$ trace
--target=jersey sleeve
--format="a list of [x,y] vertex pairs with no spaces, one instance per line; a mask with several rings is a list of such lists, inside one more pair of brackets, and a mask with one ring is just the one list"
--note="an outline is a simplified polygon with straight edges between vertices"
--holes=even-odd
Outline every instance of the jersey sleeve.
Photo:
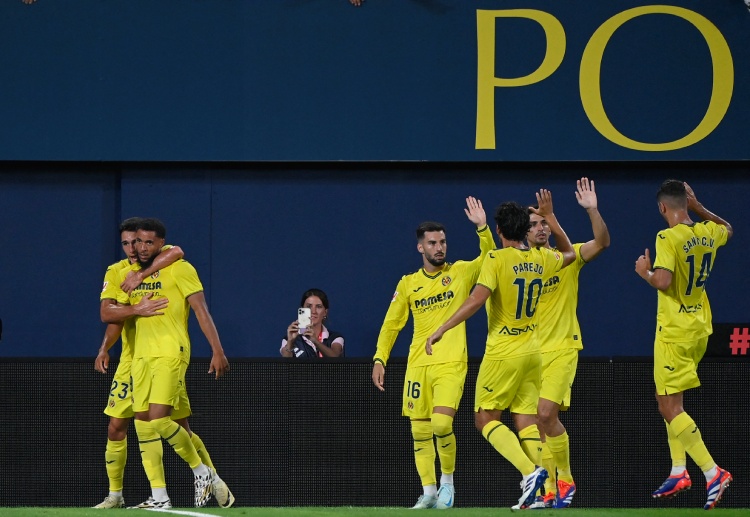
[[467,264],[467,271],[470,276],[470,283],[474,284],[477,280],[484,259],[489,252],[495,249],[495,242],[491,231],[488,225],[485,226],[476,230],[476,232],[479,238],[480,252],[479,256]]
[[721,224],[716,223],[712,223],[711,232],[713,238],[715,239],[717,248],[726,244],[729,238],[728,234],[727,227]]
[[103,288],[100,297],[100,301],[109,299],[115,301],[120,304],[125,305],[129,305],[129,296],[120,287],[127,273],[131,268],[129,262],[124,261],[111,265],[107,270],[104,279]]
[[[564,261],[564,257],[562,253],[555,249],[539,248],[544,251],[544,270],[546,274],[559,272],[563,267]],[[574,247],[576,258],[568,267],[576,263],[580,258],[580,247],[577,251]]]
[[408,319],[410,309],[407,294],[406,281],[406,277],[402,277],[398,284],[394,293],[379,334],[375,354],[372,361],[380,362],[385,366],[389,358],[392,349],[399,333],[406,323]]
[[667,236],[664,232],[658,232],[655,245],[656,254],[656,258],[653,265],[653,269],[664,269],[674,273],[675,271],[675,263],[676,257],[672,246]]
[[174,264],[171,270],[177,285],[184,297],[186,299],[193,294],[204,291],[202,284],[194,267],[188,262],[184,260],[180,260]]
[[117,265],[115,264],[109,266],[105,274],[102,289],[100,296],[100,301],[106,299],[117,300],[117,289],[119,289],[119,277]]
[[488,253],[483,260],[478,278],[476,284],[485,286],[487,288],[491,291],[496,291],[498,279],[495,270],[496,264],[499,259],[497,256],[492,253]]

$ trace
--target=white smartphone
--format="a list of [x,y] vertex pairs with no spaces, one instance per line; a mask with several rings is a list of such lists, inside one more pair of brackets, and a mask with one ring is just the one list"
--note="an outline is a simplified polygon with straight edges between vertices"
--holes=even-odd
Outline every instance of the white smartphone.
[[297,319],[300,333],[304,332],[311,324],[311,308],[298,308],[298,317]]

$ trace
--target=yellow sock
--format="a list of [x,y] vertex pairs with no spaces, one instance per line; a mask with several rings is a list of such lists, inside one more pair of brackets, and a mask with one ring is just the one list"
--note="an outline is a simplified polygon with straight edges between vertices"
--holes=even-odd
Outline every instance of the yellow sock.
[[702,439],[701,433],[692,418],[685,412],[683,412],[673,419],[670,425],[671,430],[681,443],[687,453],[704,472],[713,468],[715,464]]
[[161,438],[150,423],[136,419],[135,423],[142,463],[151,487],[152,488],[166,488],[166,483],[162,459],[163,455],[163,450]]
[[526,455],[520,444],[516,435],[500,422],[493,420],[482,428],[482,434],[486,440],[524,476],[531,474],[535,469],[535,465]]
[[127,436],[123,440],[119,441],[108,440],[105,451],[105,460],[106,470],[109,481],[109,488],[110,492],[122,492],[123,486],[123,478],[127,457]]
[[433,413],[431,421],[432,430],[436,438],[438,455],[440,460],[441,473],[450,474],[455,471],[456,455],[456,438],[452,428],[453,418],[447,415],[439,413]]
[[216,470],[212,462],[209,454],[204,444],[199,436],[194,432],[193,432],[191,436],[191,440],[201,460],[201,462],[210,468]]
[[520,444],[526,455],[535,465],[540,466],[542,463],[542,451],[540,434],[537,425],[530,425],[517,432]]
[[196,468],[201,464],[201,460],[194,446],[188,433],[183,427],[176,423],[169,417],[163,417],[161,418],[152,420],[150,423],[158,434],[166,441],[170,444],[178,455],[189,464],[192,469]]
[[557,478],[569,483],[573,482],[570,464],[570,459],[569,438],[566,431],[561,435],[556,437],[546,436],[547,445],[553,457],[557,470]]
[[414,454],[416,467],[423,486],[436,485],[435,464],[436,454],[433,440],[432,421],[412,420],[411,425],[412,434],[414,442]]
[[557,479],[556,472],[556,464],[547,444],[546,441],[542,443],[542,465],[548,473],[548,477],[545,483],[545,494],[552,493],[556,493],[556,483]]
[[672,467],[682,467],[686,466],[686,453],[685,448],[682,443],[674,433],[669,423],[665,422],[668,435],[668,441],[672,463]]

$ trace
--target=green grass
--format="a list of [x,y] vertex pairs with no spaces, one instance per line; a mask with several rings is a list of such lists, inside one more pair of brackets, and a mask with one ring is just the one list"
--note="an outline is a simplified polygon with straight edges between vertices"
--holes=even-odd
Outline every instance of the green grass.
[[[707,515],[702,508],[690,509],[672,509],[656,508],[634,509],[579,509],[571,508],[563,510],[536,510],[529,513],[512,512],[507,508],[453,508],[447,515],[455,517],[486,517],[527,515],[543,517],[549,516],[566,517],[693,517],[711,515],[723,517],[750,517],[750,509],[731,509],[718,507]],[[228,509],[213,508],[203,509],[188,508],[159,512],[162,515],[174,515],[197,514],[220,517],[391,517],[415,517],[414,511],[405,508],[335,507],[243,507]],[[0,516],[8,517],[103,517],[102,511],[87,508],[29,507],[0,508]],[[110,516],[114,512],[115,517],[121,514],[116,511],[107,511],[105,515]]]

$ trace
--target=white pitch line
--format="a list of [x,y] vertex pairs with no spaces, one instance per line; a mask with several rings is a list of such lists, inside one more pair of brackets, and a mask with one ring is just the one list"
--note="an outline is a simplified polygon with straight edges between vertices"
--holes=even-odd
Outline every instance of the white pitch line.
[[191,517],[205,517],[207,516],[220,517],[214,514],[193,512],[191,511],[176,510],[170,509],[148,509],[149,511],[169,513],[174,514],[183,515]]

